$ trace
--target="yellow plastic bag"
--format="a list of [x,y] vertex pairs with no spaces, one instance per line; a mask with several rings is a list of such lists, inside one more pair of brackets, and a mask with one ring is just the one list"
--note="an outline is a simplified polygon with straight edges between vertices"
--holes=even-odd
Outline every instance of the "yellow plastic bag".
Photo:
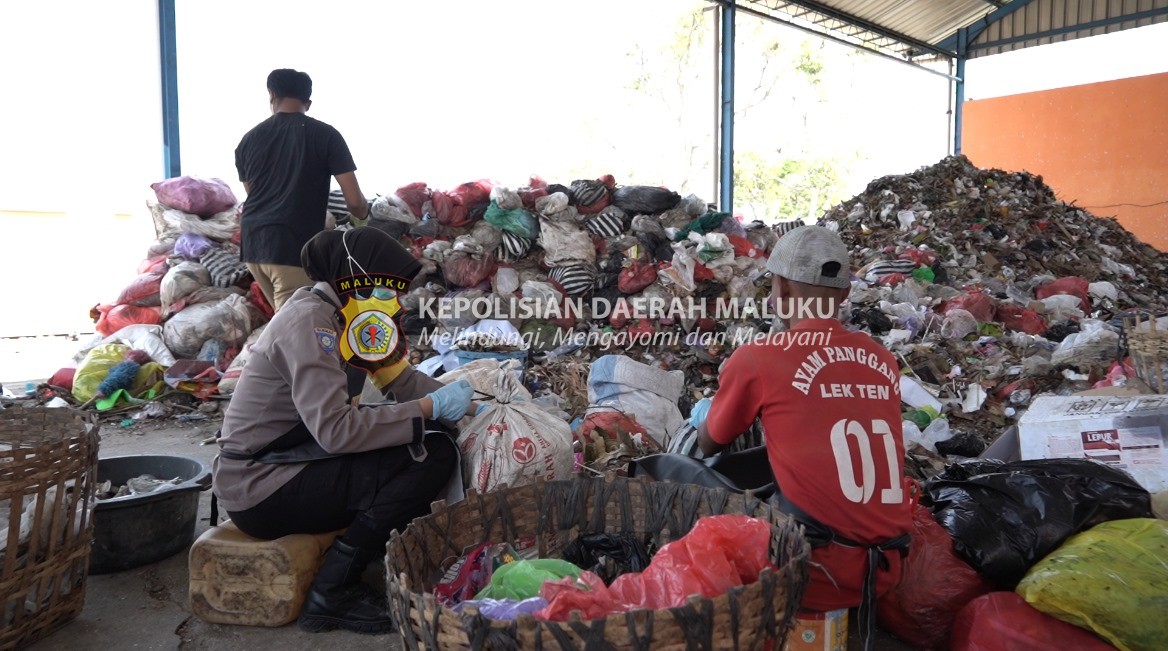
[[146,395],[153,390],[155,394],[160,393],[165,389],[164,376],[166,367],[156,362],[150,362],[141,366],[136,376],[132,389],[132,395],[139,398],[152,398],[152,395]]
[[113,366],[124,360],[125,353],[131,349],[127,345],[115,343],[110,343],[97,346],[88,352],[78,367],[75,375],[72,393],[77,400],[84,402],[88,401],[94,397],[100,384],[106,377]]
[[1168,647],[1168,522],[1155,519],[1129,519],[1104,523],[1068,539],[1064,544],[1033,567],[1017,587],[1017,593],[1036,609],[1061,620],[1093,631],[1123,651],[1162,651]]

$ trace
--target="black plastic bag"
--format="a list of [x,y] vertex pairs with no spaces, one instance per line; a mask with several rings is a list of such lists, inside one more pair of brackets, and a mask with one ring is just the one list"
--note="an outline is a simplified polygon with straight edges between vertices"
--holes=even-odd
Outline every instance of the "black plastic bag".
[[680,202],[681,197],[677,193],[667,189],[650,186],[625,186],[617,189],[613,193],[612,204],[621,209],[629,215],[644,214],[657,214],[673,208]]
[[640,243],[653,257],[657,261],[671,261],[674,256],[674,251],[669,240],[662,236],[652,233],[639,233],[637,237]]
[[704,460],[699,460],[680,454],[660,454],[643,457],[630,462],[629,477],[646,476],[657,481],[670,481],[726,490],[737,493],[752,490],[759,499],[768,499],[775,492],[775,481],[765,446],[734,452],[726,452]]
[[953,536],[956,551],[985,577],[1003,589],[1012,590],[1034,564],[1056,549],[1070,536],[1110,520],[1150,517],[1150,494],[1128,474],[1117,468],[1088,459],[1061,459],[1021,461],[1008,463],[987,459],[965,461],[948,467],[925,484],[925,490],[934,505],[934,517]]
[[616,534],[602,533],[581,535],[566,546],[561,558],[583,569],[595,573],[609,586],[616,577],[626,573],[642,571],[648,567],[650,560],[650,555],[646,540],[639,540],[634,534],[625,532]]

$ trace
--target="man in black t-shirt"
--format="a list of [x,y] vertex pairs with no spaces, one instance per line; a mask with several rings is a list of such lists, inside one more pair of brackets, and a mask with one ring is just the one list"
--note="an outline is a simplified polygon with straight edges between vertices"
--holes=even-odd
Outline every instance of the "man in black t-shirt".
[[242,216],[242,258],[272,307],[278,310],[297,288],[313,285],[300,263],[300,249],[314,235],[324,229],[331,176],[336,178],[351,214],[360,219],[368,217],[368,205],[355,176],[356,167],[345,140],[334,127],[304,115],[311,105],[312,81],[306,73],[289,69],[279,69],[271,72],[267,79],[272,116],[249,131],[242,139],[235,152],[237,171],[247,193]]

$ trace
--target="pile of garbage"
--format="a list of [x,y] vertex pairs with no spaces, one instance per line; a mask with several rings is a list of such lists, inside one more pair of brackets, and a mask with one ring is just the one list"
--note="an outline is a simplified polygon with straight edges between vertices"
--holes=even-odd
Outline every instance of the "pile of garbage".
[[[180,416],[202,416],[214,410],[188,406],[223,391],[222,379],[236,376],[246,357],[246,344],[254,341],[273,312],[239,256],[240,230],[239,206],[229,187],[220,180],[182,177],[153,184],[158,203],[150,202],[157,237],[137,269],[139,274],[112,303],[96,305],[92,312],[98,337],[80,350],[70,364],[56,373],[34,396],[39,400],[52,400],[52,406],[61,406],[65,395],[84,406],[113,414],[135,409],[141,418],[165,417],[180,409]],[[169,405],[156,400],[168,394],[188,398]]]
[[[684,425],[692,405],[715,392],[720,366],[738,345],[773,327],[761,307],[770,289],[764,261],[778,239],[798,223],[745,223],[695,197],[652,186],[620,186],[608,175],[561,186],[534,176],[518,189],[479,179],[445,191],[414,182],[375,199],[365,225],[391,234],[422,261],[423,269],[402,302],[411,361],[437,377],[482,358],[517,361],[521,390],[572,426],[585,466],[603,472],[636,455],[667,447]],[[964,157],[950,157],[911,174],[878,178],[865,192],[827,212],[819,223],[836,230],[851,248],[856,273],[845,321],[881,340],[902,362],[906,433],[912,442],[915,476],[928,476],[943,468],[943,455],[974,457],[1022,416],[1033,397],[1135,382],[1133,369],[1120,358],[1123,316],[1157,314],[1168,311],[1168,301],[1157,289],[1168,284],[1168,257],[1137,240],[1119,225],[1058,200],[1038,176],[976,168]],[[160,203],[152,207],[160,239],[150,248],[139,277],[116,302],[96,308],[102,341],[77,359],[76,375],[51,384],[72,387],[76,401],[109,400],[111,369],[140,363],[129,395],[133,400],[175,389],[202,398],[229,394],[271,309],[238,260],[239,214],[235,199],[221,182],[184,177],[155,185]],[[332,203],[325,223],[344,229],[360,225]]]
[[1086,389],[1122,385],[1134,381],[1134,369],[1121,358],[1123,316],[1164,314],[1168,304],[1162,290],[1168,280],[1168,256],[1139,241],[1113,219],[1100,218],[1058,199],[1040,177],[1025,173],[978,169],[963,157],[950,157],[913,173],[876,179],[863,193],[828,211],[819,223],[836,230],[851,248],[856,276],[848,320],[880,339],[902,360],[903,368],[922,388],[905,424],[907,434],[928,449],[972,457],[1020,417],[1031,400],[1042,393],[1068,395]]
[[[718,304],[736,298],[742,305],[761,304],[766,293],[765,260],[779,233],[762,222],[744,224],[728,213],[715,212],[703,199],[652,186],[618,186],[613,176],[552,185],[537,177],[515,189],[480,180],[463,184],[446,193],[415,182],[374,200],[368,226],[390,233],[423,262],[423,269],[401,302],[407,313],[403,320],[414,360],[426,372],[441,376],[482,357],[518,360],[524,389],[583,433],[576,444],[586,466],[602,471],[638,455],[662,449],[682,424],[691,404],[715,390],[719,365],[734,347],[725,341],[770,329],[757,310],[725,319]],[[488,394],[492,387],[475,387]]]

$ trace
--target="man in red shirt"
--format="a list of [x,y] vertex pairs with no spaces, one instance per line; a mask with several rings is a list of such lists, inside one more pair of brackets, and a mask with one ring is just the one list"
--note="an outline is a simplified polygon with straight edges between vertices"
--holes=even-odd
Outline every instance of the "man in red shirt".
[[813,547],[809,583],[801,604],[805,610],[824,611],[860,606],[860,627],[868,644],[874,625],[875,596],[886,592],[898,583],[912,515],[904,486],[899,370],[893,355],[865,333],[846,331],[837,316],[851,289],[848,250],[836,233],[814,225],[792,230],[778,241],[766,265],[772,276],[772,299],[776,314],[787,329],[736,349],[722,370],[719,389],[699,430],[699,444],[707,456],[719,452],[761,418],[770,462],[776,480],[778,506],[805,526]]

